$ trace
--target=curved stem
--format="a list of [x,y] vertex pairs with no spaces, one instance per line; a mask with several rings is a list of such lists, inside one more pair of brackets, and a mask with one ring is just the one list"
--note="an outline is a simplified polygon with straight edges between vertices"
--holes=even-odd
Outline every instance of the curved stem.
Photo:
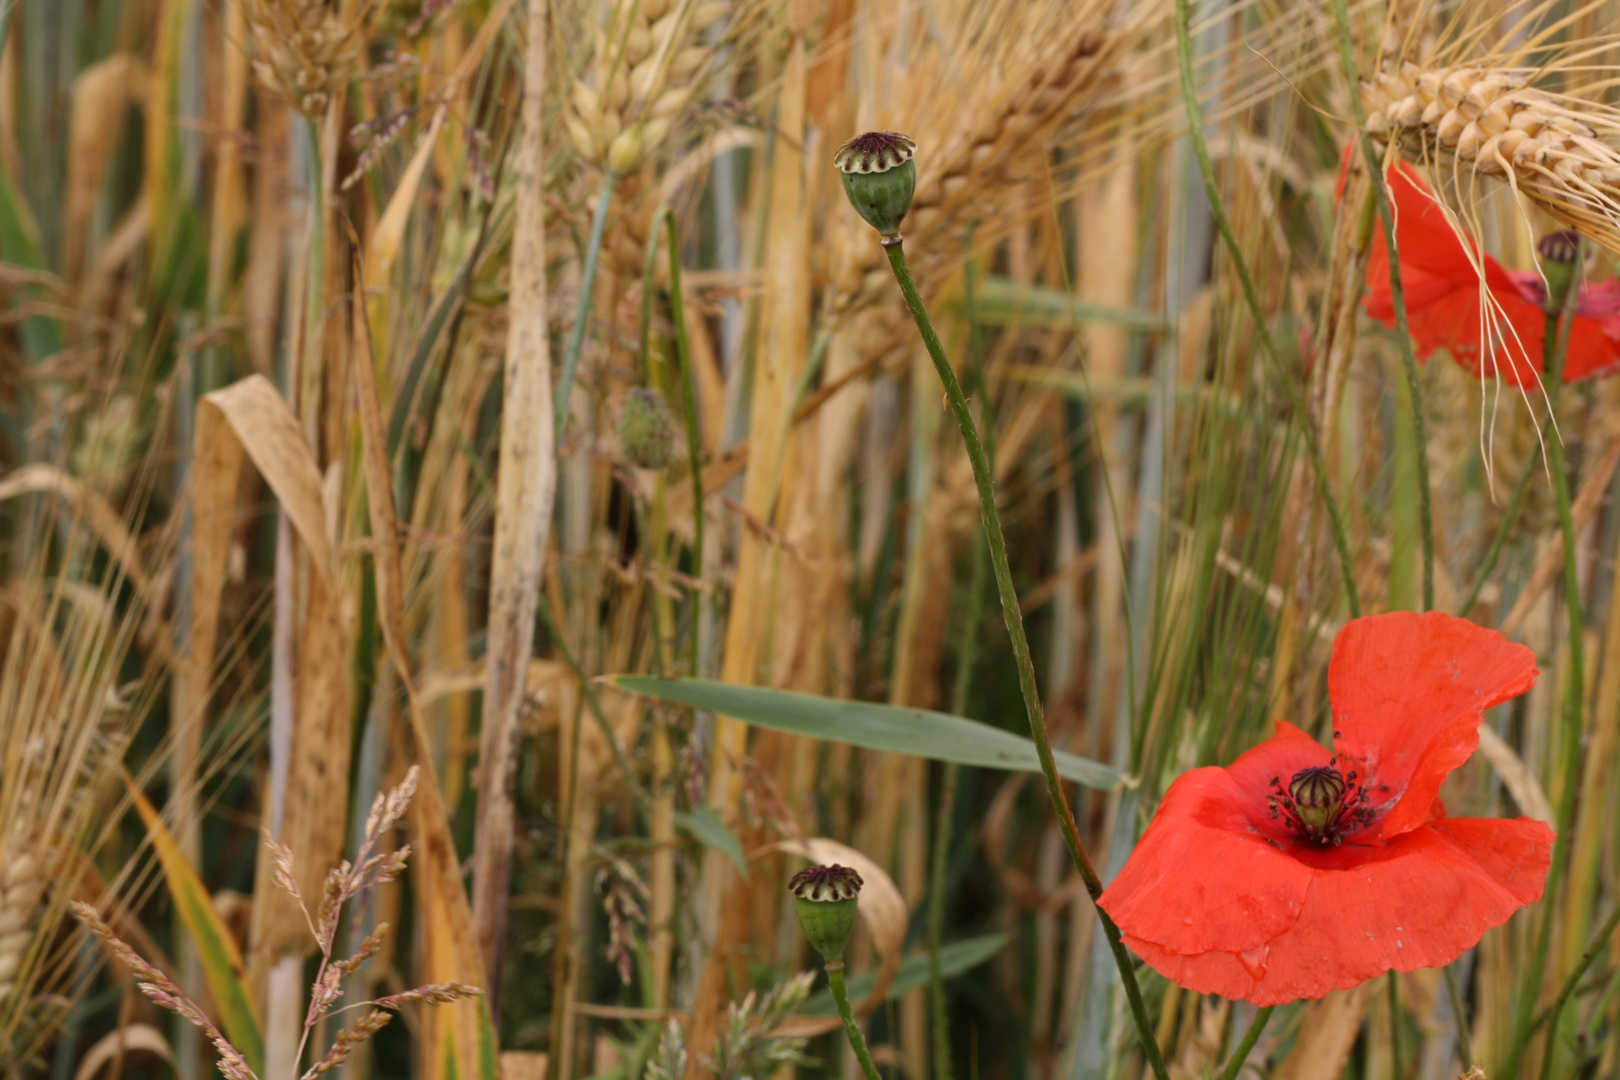
[[574,325],[570,333],[560,375],[555,406],[555,427],[558,440],[562,439],[568,414],[571,392],[585,335],[589,322],[595,279],[608,213],[617,176],[610,170],[605,173],[594,212],[592,227],[583,263],[580,292]]
[[849,1000],[844,973],[843,960],[828,961],[825,966],[832,994],[846,1033],[866,1080],[881,1080],[854,1014]]
[[1221,1080],[1235,1080],[1248,1056],[1265,1028],[1276,1006],[1266,1006],[1257,1012],[1239,1045],[1233,1052],[1221,1074]]
[[1193,77],[1188,0],[1177,0],[1175,18],[1182,92],[1190,126],[1189,132],[1215,223],[1229,253],[1265,355],[1272,368],[1273,382],[1285,391],[1291,411],[1299,418],[1318,491],[1327,511],[1334,544],[1341,567],[1351,617],[1360,617],[1360,603],[1354,572],[1354,565],[1342,512],[1333,493],[1319,436],[1299,391],[1294,373],[1283,370],[1253,281],[1221,199],[1203,129],[1202,114]]
[[1375,198],[1385,244],[1396,327],[1406,379],[1411,397],[1417,448],[1416,458],[1424,571],[1423,608],[1430,611],[1434,606],[1435,576],[1433,519],[1427,453],[1428,446],[1425,415],[1417,363],[1409,327],[1400,266],[1394,231],[1394,218],[1387,191],[1382,164],[1366,130],[1365,110],[1359,93],[1359,79],[1352,46],[1351,30],[1346,0],[1334,0],[1333,6],[1340,33],[1339,40],[1341,59],[1351,90],[1350,98],[1357,129],[1357,136],[1369,173],[1369,185]]
[[1494,569],[1519,511],[1537,463],[1533,454],[1527,460],[1511,496],[1500,525],[1478,573],[1476,581],[1456,613],[1466,618]]
[[1398,978],[1397,972],[1392,969],[1387,973],[1388,1003],[1390,1018],[1390,1050],[1392,1062],[1392,1080],[1401,1080],[1403,1073],[1403,1064],[1400,1051],[1399,1017],[1400,1013]]
[[[940,378],[967,449],[981,505],[982,524],[1005,621],[1009,633],[1030,728],[1046,785],[1069,855],[1095,905],[1104,889],[1079,836],[1077,823],[1063,791],[1050,743],[1029,647],[1012,578],[988,459],[959,381],[946,356],[910,272],[898,237],[884,243],[890,265]],[[1145,1051],[1157,1080],[1169,1078],[1148,1017],[1130,958],[1123,945],[1116,925],[1100,907],[1095,908],[1112,950]]]
[[1555,1000],[1535,1018],[1529,1030],[1532,1035],[1560,1013],[1577,988],[1579,981],[1604,947],[1620,923],[1620,903],[1615,909],[1594,937],[1575,968],[1567,978]]

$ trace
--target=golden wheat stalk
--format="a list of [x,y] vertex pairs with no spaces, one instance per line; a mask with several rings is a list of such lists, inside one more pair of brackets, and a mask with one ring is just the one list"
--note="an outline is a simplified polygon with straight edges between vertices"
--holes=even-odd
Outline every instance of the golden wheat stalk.
[[575,81],[565,122],[573,145],[582,161],[598,168],[609,168],[621,175],[634,171],[652,158],[691,99],[698,79],[713,51],[699,42],[706,31],[731,12],[732,4],[723,0],[618,0],[605,25],[597,28],[594,53],[586,75]]
[[1512,69],[1422,67],[1408,61],[1362,83],[1369,134],[1382,143],[1395,142],[1404,156],[1423,163],[1449,162],[1470,167],[1473,174],[1503,179],[1555,218],[1612,252],[1620,255],[1620,151],[1608,141],[1620,133],[1620,113],[1596,104],[1547,92],[1529,85],[1528,77]]

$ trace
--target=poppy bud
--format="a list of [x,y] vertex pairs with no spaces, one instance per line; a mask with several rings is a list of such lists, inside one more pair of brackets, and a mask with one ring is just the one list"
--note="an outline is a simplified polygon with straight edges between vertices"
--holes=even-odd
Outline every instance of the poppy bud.
[[1547,309],[1552,314],[1560,314],[1576,273],[1580,251],[1578,233],[1566,229],[1548,233],[1538,241],[1537,250],[1542,260],[1542,269],[1548,286]]
[[631,390],[621,414],[618,431],[620,446],[627,460],[639,469],[661,470],[666,468],[674,456],[676,428],[674,416],[662,395],[651,388],[639,387]]
[[812,866],[801,871],[790,880],[789,889],[796,898],[796,906],[801,925],[811,943],[829,964],[840,960],[856,924],[859,891],[864,881],[855,869],[834,864]]
[[900,225],[911,206],[916,180],[915,156],[916,143],[906,135],[895,132],[880,131],[863,134],[843,144],[834,155],[834,166],[840,170],[847,197],[860,215],[879,231],[886,243],[898,243]]

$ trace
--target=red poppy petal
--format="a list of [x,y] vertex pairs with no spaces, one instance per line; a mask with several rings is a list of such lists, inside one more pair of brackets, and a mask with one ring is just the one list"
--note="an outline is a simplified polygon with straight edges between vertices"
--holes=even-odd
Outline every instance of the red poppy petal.
[[1363,776],[1399,799],[1382,823],[1385,840],[1422,825],[1446,775],[1467,759],[1478,746],[1477,729],[1484,710],[1525,692],[1535,683],[1537,672],[1533,652],[1493,631],[1442,613],[1394,612],[1350,621],[1336,639],[1328,673],[1338,753],[1363,763]]
[[[1218,947],[1248,948],[1259,945],[1286,929],[1299,915],[1313,871],[1273,846],[1251,817],[1266,813],[1264,789],[1245,791],[1225,769],[1206,767],[1188,771],[1173,782],[1133,854],[1098,902],[1123,930],[1176,951],[1194,953]],[[1318,754],[1325,760],[1326,751],[1318,746]]]
[[1451,819],[1402,835],[1371,859],[1354,868],[1317,872],[1298,922],[1265,943],[1220,951],[1177,952],[1127,932],[1124,943],[1162,974],[1188,989],[1270,1006],[1354,986],[1391,968],[1401,971],[1444,965],[1478,942],[1486,930],[1506,922],[1513,912],[1540,897],[1553,843],[1551,831],[1536,820]]

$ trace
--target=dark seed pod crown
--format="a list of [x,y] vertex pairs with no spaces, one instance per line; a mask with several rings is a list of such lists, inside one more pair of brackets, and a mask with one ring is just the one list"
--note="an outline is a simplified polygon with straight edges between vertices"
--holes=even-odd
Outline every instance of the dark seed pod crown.
[[1542,258],[1551,262],[1572,263],[1577,259],[1579,252],[1579,235],[1573,230],[1564,229],[1551,232],[1541,237],[1537,244],[1537,249]]
[[865,133],[843,144],[834,155],[834,165],[844,174],[862,174],[881,173],[901,165],[915,156],[916,144],[911,138],[901,133],[889,131],[875,131]]
[[850,900],[857,897],[864,882],[857,871],[852,868],[834,864],[812,866],[797,873],[789,882],[789,889],[798,899],[822,902]]

